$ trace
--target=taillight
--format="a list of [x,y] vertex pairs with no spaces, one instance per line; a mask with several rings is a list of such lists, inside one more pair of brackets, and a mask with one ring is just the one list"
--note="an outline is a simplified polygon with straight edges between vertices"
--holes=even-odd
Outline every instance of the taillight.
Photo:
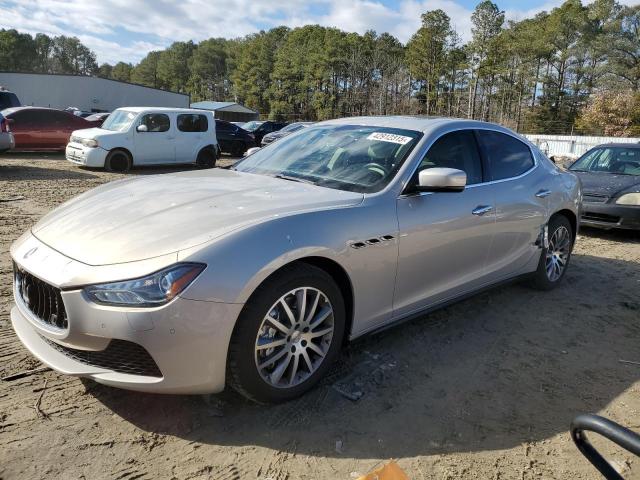
[[0,132],[8,132],[10,131],[9,126],[9,124],[5,118],[4,117],[1,121],[0,119]]

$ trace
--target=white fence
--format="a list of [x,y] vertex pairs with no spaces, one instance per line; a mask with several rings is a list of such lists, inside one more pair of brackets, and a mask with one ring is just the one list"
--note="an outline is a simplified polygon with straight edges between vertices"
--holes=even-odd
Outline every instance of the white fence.
[[543,152],[549,156],[556,155],[561,156],[578,157],[594,146],[605,143],[640,143],[640,137],[631,138],[588,136],[573,136],[551,135],[523,134],[527,139],[538,146]]

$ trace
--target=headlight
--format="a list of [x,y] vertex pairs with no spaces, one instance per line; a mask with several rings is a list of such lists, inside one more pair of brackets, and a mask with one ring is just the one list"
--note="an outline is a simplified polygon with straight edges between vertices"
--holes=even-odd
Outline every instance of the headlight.
[[179,263],[147,276],[135,279],[105,284],[93,285],[85,287],[84,291],[90,300],[100,304],[116,306],[149,307],[160,306],[170,301],[187,287],[204,269],[207,265],[196,263]]
[[74,143],[78,143],[88,147],[95,148],[99,146],[98,140],[94,139],[87,139],[75,136],[71,136],[70,141],[70,142]]
[[640,192],[636,193],[630,193],[624,194],[617,199],[615,203],[621,205],[631,205],[640,206]]

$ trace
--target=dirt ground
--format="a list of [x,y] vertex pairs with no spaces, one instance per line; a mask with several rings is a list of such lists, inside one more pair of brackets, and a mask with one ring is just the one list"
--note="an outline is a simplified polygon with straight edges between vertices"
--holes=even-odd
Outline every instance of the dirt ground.
[[[573,445],[567,430],[574,415],[594,411],[640,431],[640,365],[620,362],[624,360],[640,362],[640,234],[584,230],[580,236],[563,286],[551,292],[538,292],[520,284],[502,287],[388,331],[358,341],[348,347],[331,375],[315,390],[295,401],[274,407],[249,404],[232,391],[210,397],[149,395],[118,390],[48,371],[0,383],[0,479],[63,478],[265,480],[322,479],[352,479],[394,457],[411,479],[566,479],[599,478]],[[70,197],[122,175],[76,168],[57,155],[0,156],[0,378],[40,366],[20,344],[10,325],[11,283],[10,243],[49,210]],[[628,478],[640,478],[640,460],[595,438],[595,442]],[[359,390],[365,394],[355,402],[338,392]],[[165,170],[134,170],[133,175],[169,172]]]

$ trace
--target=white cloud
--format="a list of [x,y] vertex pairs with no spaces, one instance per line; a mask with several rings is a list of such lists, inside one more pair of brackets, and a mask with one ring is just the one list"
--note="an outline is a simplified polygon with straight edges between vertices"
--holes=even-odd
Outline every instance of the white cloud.
[[[120,60],[137,62],[151,50],[164,48],[174,41],[201,40],[212,37],[236,38],[262,29],[282,25],[293,27],[313,23],[363,33],[369,29],[393,34],[405,43],[420,26],[422,13],[440,8],[450,16],[452,24],[464,42],[471,37],[471,10],[452,0],[399,0],[392,8],[378,0],[281,0],[269,2],[262,0],[184,0],[177,2],[170,0],[101,0],[97,1],[75,0],[0,0],[0,28],[13,28],[34,34],[40,32],[52,35],[75,35],[96,52],[99,62],[113,63]],[[560,0],[548,0],[538,8],[507,11],[507,19],[520,19],[562,4]],[[624,4],[638,0],[623,0]]]

